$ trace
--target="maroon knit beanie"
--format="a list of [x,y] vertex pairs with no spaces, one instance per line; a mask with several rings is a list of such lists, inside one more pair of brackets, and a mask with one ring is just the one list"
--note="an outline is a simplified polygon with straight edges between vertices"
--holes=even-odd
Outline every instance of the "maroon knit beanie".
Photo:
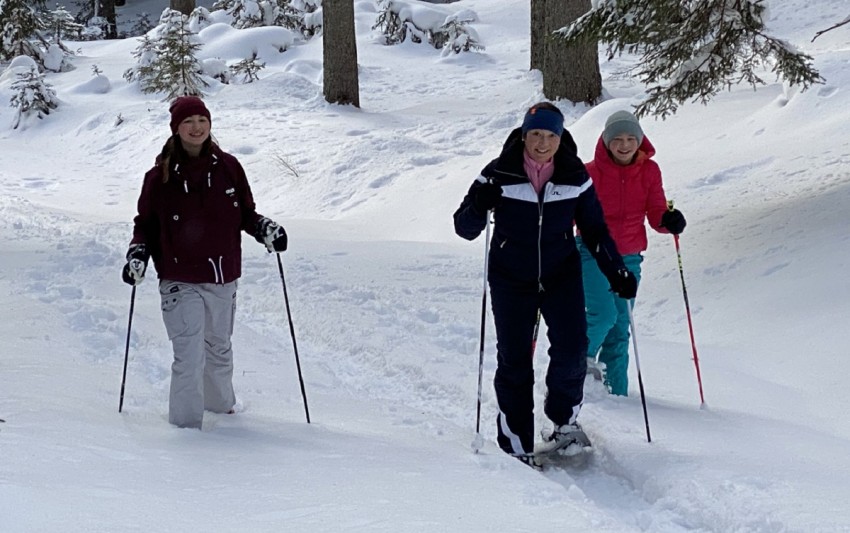
[[181,96],[174,100],[169,108],[171,115],[170,127],[172,134],[176,133],[180,123],[188,117],[195,115],[200,115],[204,116],[211,122],[211,116],[203,101],[199,97],[193,96]]

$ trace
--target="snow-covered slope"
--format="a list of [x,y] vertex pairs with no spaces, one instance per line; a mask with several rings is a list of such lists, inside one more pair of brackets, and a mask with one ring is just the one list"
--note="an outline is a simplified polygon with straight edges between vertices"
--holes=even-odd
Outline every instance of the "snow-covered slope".
[[[528,70],[527,2],[464,0],[445,9],[472,8],[486,52],[445,58],[426,45],[379,46],[371,31],[376,11],[370,1],[356,3],[362,110],[326,105],[321,96],[321,40],[273,53],[266,36],[209,31],[206,51],[258,47],[268,65],[257,84],[216,86],[207,97],[215,137],[245,165],[261,212],[285,224],[292,248],[282,255],[312,424],[307,425],[276,261],[248,237],[235,333],[236,387],[242,411],[234,416],[209,416],[202,432],[174,429],[166,423],[170,355],[152,278],[139,287],[135,298],[124,413],[116,413],[131,295],[119,276],[141,179],[168,133],[167,104],[122,80],[137,41],[80,43],[75,71],[47,76],[63,103],[55,113],[22,131],[9,129],[13,109],[0,106],[0,333],[0,531],[543,531],[850,531],[850,484],[847,333],[850,181],[850,32],[845,26],[809,42],[814,33],[847,16],[844,0],[771,1],[770,29],[814,56],[827,82],[804,93],[774,83],[755,92],[745,86],[720,95],[710,107],[688,105],[667,121],[644,120],[644,129],[657,148],[668,194],[689,219],[680,242],[707,404],[700,407],[675,250],[670,236],[651,235],[635,317],[653,443],[647,443],[634,366],[630,398],[611,398],[589,381],[582,421],[598,448],[588,462],[539,475],[498,451],[493,441],[495,342],[489,321],[481,431],[488,442],[481,455],[470,452],[475,422],[483,241],[468,243],[454,236],[450,216],[481,167],[493,157],[528,105],[542,99],[539,78]],[[592,109],[561,103],[584,158],[589,158],[606,117],[640,98],[641,87],[615,75],[622,58],[602,66],[609,100]],[[547,344],[543,329],[537,353],[538,399],[542,401]],[[91,87],[91,65],[98,65],[110,82],[105,94]],[[0,101],[11,97],[9,76],[0,78]]]

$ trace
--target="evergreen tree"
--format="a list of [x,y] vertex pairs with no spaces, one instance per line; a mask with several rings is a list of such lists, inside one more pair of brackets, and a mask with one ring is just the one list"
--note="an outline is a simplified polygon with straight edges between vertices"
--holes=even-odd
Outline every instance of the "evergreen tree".
[[9,60],[20,55],[25,55],[31,57],[41,64],[42,57],[38,45],[33,43],[32,39],[42,43],[47,46],[39,32],[46,29],[46,23],[43,18],[44,6],[44,0],[0,0],[0,60]]
[[63,7],[58,5],[55,9],[49,12],[47,23],[52,41],[56,43],[60,43],[62,39],[78,40],[84,26],[75,21],[73,16]]
[[313,29],[307,27],[304,20],[305,14],[315,11],[320,4],[321,0],[219,0],[213,4],[213,10],[223,10],[233,17],[232,25],[239,29],[262,26],[280,26],[296,31],[309,38],[313,33]]
[[137,66],[127,70],[124,76],[128,81],[138,80],[144,93],[166,93],[166,99],[171,99],[183,95],[203,96],[202,88],[208,87],[208,83],[201,76],[202,68],[195,55],[201,46],[195,33],[190,30],[187,17],[178,11],[166,9],[161,16],[155,37],[151,38],[146,35],[134,53],[137,60]]
[[136,18],[131,27],[126,33],[125,37],[143,36],[155,26],[150,20],[150,16],[147,12],[137,13]]
[[229,70],[231,74],[230,78],[242,83],[251,83],[254,81],[259,80],[258,72],[265,67],[265,63],[259,62],[255,53],[251,58],[244,59],[230,66]]
[[600,0],[596,8],[559,32],[568,42],[585,43],[601,41],[608,44],[609,57],[625,52],[640,54],[640,58],[630,70],[648,87],[649,97],[636,108],[638,116],[649,114],[665,117],[675,112],[681,103],[691,100],[705,104],[723,89],[744,81],[755,87],[765,83],[760,76],[761,71],[769,70],[792,85],[800,85],[804,89],[823,80],[812,64],[812,58],[794,49],[790,44],[766,34],[762,17],[766,9],[764,0]]
[[58,101],[51,85],[44,80],[44,76],[34,67],[28,71],[18,74],[16,81],[12,83],[11,88],[14,93],[11,99],[11,106],[17,109],[16,117],[12,129],[17,129],[21,123],[21,119],[34,115],[41,119],[53,109],[58,108]]

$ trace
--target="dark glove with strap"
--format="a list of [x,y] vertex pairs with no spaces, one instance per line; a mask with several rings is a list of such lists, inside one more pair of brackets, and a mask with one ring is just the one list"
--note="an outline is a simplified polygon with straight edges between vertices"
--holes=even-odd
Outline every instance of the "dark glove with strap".
[[486,182],[476,189],[473,198],[473,205],[476,211],[483,214],[501,204],[503,191],[501,186],[494,184],[490,182]]
[[254,236],[258,243],[264,244],[269,252],[282,252],[287,249],[288,241],[287,235],[283,227],[266,217],[262,217],[256,224]]
[[662,214],[660,225],[668,230],[672,234],[677,235],[683,232],[686,226],[686,220],[682,213],[677,209],[672,208]]
[[608,278],[611,288],[611,290],[621,298],[626,299],[631,299],[635,298],[638,284],[635,275],[625,268],[622,268]]
[[147,252],[145,244],[134,244],[129,247],[126,257],[127,262],[122,270],[122,280],[126,283],[133,286],[137,286],[143,281],[150,254]]

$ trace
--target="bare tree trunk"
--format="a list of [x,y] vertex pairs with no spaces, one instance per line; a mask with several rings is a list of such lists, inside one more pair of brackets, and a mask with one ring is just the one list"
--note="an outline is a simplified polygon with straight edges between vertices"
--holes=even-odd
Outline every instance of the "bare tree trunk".
[[359,83],[356,46],[353,2],[349,0],[324,0],[322,5],[323,11],[323,80],[325,100],[331,103],[348,104],[360,107],[359,96]]
[[[582,102],[593,104],[597,102],[602,92],[601,74],[599,69],[598,46],[596,42],[571,46],[566,46],[561,38],[546,38],[544,47],[545,53],[543,60],[543,93],[549,100],[566,99],[575,103]],[[591,0],[546,0],[545,17],[545,34],[549,36],[555,31],[571,23],[591,9]]]
[[179,11],[185,15],[189,16],[195,8],[195,0],[169,0],[170,4],[169,5],[170,9]]
[[545,0],[530,0],[530,69],[534,69],[543,70],[543,65],[545,38]]
[[100,4],[100,8],[99,15],[106,20],[106,33],[105,37],[108,39],[117,39],[117,30],[115,6],[116,4],[114,0],[99,0]]

